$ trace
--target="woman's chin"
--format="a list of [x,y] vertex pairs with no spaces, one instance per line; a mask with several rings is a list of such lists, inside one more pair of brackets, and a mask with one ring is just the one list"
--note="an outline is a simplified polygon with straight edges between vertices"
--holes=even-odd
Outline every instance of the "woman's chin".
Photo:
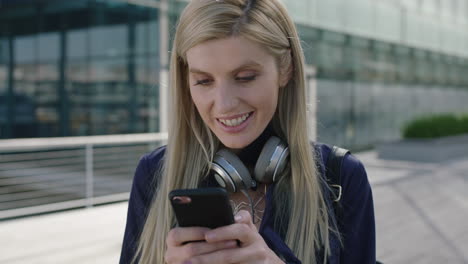
[[225,147],[234,151],[236,150],[240,150],[246,147],[251,143],[252,143],[254,139],[250,140],[248,139],[242,140],[242,139],[238,137],[234,139],[220,139],[221,142],[224,146]]

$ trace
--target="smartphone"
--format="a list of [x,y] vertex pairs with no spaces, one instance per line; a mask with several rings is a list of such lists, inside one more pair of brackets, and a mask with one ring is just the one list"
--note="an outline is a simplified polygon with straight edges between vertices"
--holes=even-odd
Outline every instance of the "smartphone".
[[178,189],[170,192],[169,197],[172,206],[179,226],[182,227],[207,227],[212,229],[223,226],[233,224],[234,222],[233,212],[229,200],[227,191],[222,188],[199,188],[195,189]]

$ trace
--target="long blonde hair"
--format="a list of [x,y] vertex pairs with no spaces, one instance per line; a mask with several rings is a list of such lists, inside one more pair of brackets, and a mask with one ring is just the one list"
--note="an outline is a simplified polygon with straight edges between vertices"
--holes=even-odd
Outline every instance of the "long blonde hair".
[[[183,188],[196,188],[203,179],[208,175],[210,164],[219,144],[217,139],[201,119],[191,99],[188,86],[186,52],[191,48],[205,41],[233,36],[242,36],[263,46],[277,61],[281,74],[291,74],[291,79],[279,92],[278,106],[272,121],[276,133],[288,142],[290,151],[290,171],[276,186],[274,201],[276,209],[275,221],[286,221],[287,227],[285,242],[304,263],[317,263],[316,251],[323,248],[326,257],[330,252],[328,211],[321,189],[320,178],[315,165],[315,158],[308,140],[307,127],[306,100],[303,53],[295,26],[283,5],[277,0],[191,0],[181,15],[174,39],[170,65],[170,91],[171,95],[169,137],[162,170],[159,174],[159,183],[140,238],[136,254],[141,263],[164,263],[164,256],[166,248],[165,240],[168,233],[175,224],[175,219],[169,203],[168,194],[172,189]],[[285,219],[284,212],[287,208],[289,214]]]

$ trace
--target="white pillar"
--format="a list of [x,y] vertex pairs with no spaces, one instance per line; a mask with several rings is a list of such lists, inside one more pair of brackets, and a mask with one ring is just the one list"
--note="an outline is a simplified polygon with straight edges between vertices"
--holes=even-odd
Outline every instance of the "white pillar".
[[168,15],[168,0],[161,0],[160,3],[159,25],[160,29],[160,61],[159,84],[159,124],[160,132],[168,132],[168,103],[169,75],[169,37],[168,26],[169,22]]
[[309,135],[309,140],[315,141],[317,138],[317,88],[316,75],[316,71],[315,67],[307,65],[305,70],[306,78],[307,105],[307,115]]

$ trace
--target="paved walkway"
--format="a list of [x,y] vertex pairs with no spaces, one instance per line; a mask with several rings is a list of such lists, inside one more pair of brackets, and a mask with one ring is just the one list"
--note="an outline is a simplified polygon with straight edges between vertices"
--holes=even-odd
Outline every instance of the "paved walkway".
[[[385,263],[397,264],[418,263],[424,264],[439,263],[464,264],[468,263],[468,202],[468,159],[439,164],[428,164],[379,160],[374,151],[355,154],[365,163],[373,189],[375,204],[377,227],[377,258]],[[127,202],[84,209],[0,222],[0,263],[19,264],[65,263],[69,264],[80,263],[117,263],[119,256],[125,222]]]
[[375,152],[357,153],[357,155],[365,164],[373,190],[376,215],[377,233],[377,258],[385,263],[404,264],[410,263],[439,264],[443,263],[458,264],[468,263],[468,158],[439,164],[416,163],[378,160]]
[[0,222],[0,263],[11,264],[77,264],[98,263],[103,264],[118,263],[126,215],[127,203],[116,204],[100,206],[88,209],[81,209],[8,221]]

